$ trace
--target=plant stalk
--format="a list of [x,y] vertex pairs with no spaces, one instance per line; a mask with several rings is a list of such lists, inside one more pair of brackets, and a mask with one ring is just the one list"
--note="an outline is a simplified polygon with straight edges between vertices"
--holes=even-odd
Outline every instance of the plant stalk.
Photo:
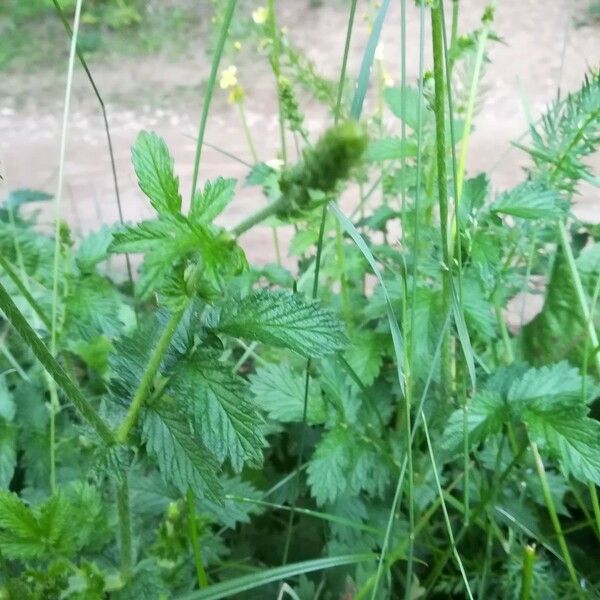
[[531,600],[533,588],[533,580],[534,570],[533,570],[536,557],[536,550],[534,545],[528,545],[525,546],[523,554],[522,572],[521,587],[520,600]]
[[128,476],[126,472],[121,472],[121,480],[116,487],[117,501],[117,506],[119,526],[119,534],[121,561],[121,570],[124,577],[127,581],[131,573],[133,566],[133,556],[132,535]]
[[127,413],[116,434],[116,438],[119,443],[125,443],[131,430],[137,422],[143,404],[150,394],[153,384],[155,378],[165,354],[168,349],[174,334],[182,318],[185,311],[185,307],[173,312],[160,338],[149,359],[148,363],[133,397],[132,402]]
[[[440,5],[437,3],[431,10],[432,41],[434,73],[434,105],[436,140],[436,154],[441,241],[443,262],[442,269],[442,276],[443,314],[447,314],[451,305],[452,282],[451,261],[448,242],[448,188],[447,190],[445,111],[445,92],[443,33],[442,29],[443,19]],[[451,389],[452,373],[452,360],[451,337],[447,332],[442,349],[441,364],[441,376],[443,389],[447,392]]]
[[231,233],[234,237],[238,237],[256,225],[270,217],[275,215],[281,209],[285,207],[287,203],[287,199],[282,196],[273,202],[249,216],[232,229]]
[[571,579],[577,590],[580,596],[582,596],[582,592],[577,575],[564,535],[552,496],[544,465],[537,446],[533,441],[530,445],[532,450],[535,464],[547,509],[560,547],[563,558]]
[[63,391],[67,397],[79,411],[84,418],[106,444],[111,445],[116,443],[115,437],[108,426],[78,388],[32,328],[12,300],[4,287],[0,282],[0,309],[5,313],[6,317],[52,378]]
[[197,577],[198,584],[200,589],[208,587],[209,583],[207,574],[203,562],[196,524],[196,510],[195,497],[192,490],[188,488],[187,496],[188,518],[188,530],[194,556],[194,561]]

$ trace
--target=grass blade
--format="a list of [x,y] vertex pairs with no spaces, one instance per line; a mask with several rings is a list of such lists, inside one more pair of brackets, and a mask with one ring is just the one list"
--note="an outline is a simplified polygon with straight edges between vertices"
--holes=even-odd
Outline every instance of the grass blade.
[[176,600],[218,600],[231,597],[235,594],[246,592],[268,584],[311,572],[324,570],[347,565],[357,564],[374,560],[377,556],[370,554],[354,554],[323,558],[295,563],[270,569],[247,575],[213,585],[208,588],[181,596]]

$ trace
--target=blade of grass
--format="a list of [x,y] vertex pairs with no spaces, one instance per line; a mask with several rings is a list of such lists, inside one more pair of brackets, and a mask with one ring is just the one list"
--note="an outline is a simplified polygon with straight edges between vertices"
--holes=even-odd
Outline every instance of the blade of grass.
[[[346,34],[342,64],[338,86],[337,102],[334,111],[336,123],[340,111],[351,40],[355,16],[357,0],[353,0],[350,10]],[[303,455],[307,423],[307,417],[311,361],[309,357],[306,364],[306,370],[301,429],[301,436],[296,471],[299,475],[294,480],[297,489],[301,464]],[[312,292],[312,298],[316,299],[318,294],[319,278],[324,241],[324,237],[327,214],[327,205],[323,205],[317,244]],[[297,502],[297,494],[295,494],[289,516],[282,560],[284,566],[287,562],[291,542],[294,513]]]
[[226,598],[232,598],[234,594],[238,594],[249,591],[268,584],[277,582],[311,572],[324,570],[342,566],[362,563],[371,561],[375,559],[375,554],[354,554],[323,558],[296,563],[264,570],[257,573],[246,575],[213,585],[206,589],[197,591],[178,597],[177,600],[220,600]]
[[390,2],[390,0],[383,0],[375,19],[367,44],[363,57],[355,91],[350,110],[350,116],[352,119],[359,120],[362,113],[363,106],[367,91],[375,53],[380,37],[381,31]]
[[220,63],[232,18],[237,4],[237,0],[228,0],[215,49],[213,53],[213,58],[206,91],[200,122],[195,153],[191,192],[191,198],[193,199],[197,186],[201,156],[209,110],[214,91],[217,76]]
[[[111,135],[105,103],[101,95],[85,59],[79,48],[76,48],[76,54],[84,70],[99,104],[102,115],[107,141],[113,181],[120,223],[123,224],[124,220],[118,180]],[[69,36],[73,37],[73,31],[58,1],[59,0],[52,0],[53,4],[58,15]],[[133,290],[133,278],[131,264],[129,254],[126,253],[125,256],[129,282]]]

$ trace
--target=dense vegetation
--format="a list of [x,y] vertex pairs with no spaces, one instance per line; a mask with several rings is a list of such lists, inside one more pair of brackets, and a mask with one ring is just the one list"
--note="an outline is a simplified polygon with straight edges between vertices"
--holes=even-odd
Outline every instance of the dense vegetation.
[[[596,417],[600,363],[596,305],[600,291],[600,228],[575,219],[570,209],[581,183],[599,185],[586,161],[600,143],[600,71],[591,71],[579,90],[555,100],[519,143],[527,166],[522,184],[493,194],[487,174],[466,174],[470,133],[488,44],[494,42],[492,7],[485,10],[478,30],[458,36],[459,0],[453,1],[451,19],[441,0],[419,4],[422,33],[431,19],[432,72],[424,72],[425,34],[421,39],[420,78],[393,86],[375,49],[390,0],[373,12],[371,33],[356,84],[345,73],[357,1],[350,3],[347,40],[338,82],[326,80],[277,25],[273,1],[255,11],[247,34],[273,71],[280,109],[281,165],[256,161],[241,184],[225,176],[198,186],[204,132],[214,91],[221,83],[243,118],[244,91],[235,70],[220,65],[237,2],[216,3],[217,35],[200,127],[192,182],[180,182],[167,146],[156,133],[141,131],[131,151],[135,172],[156,216],[140,223],[106,226],[78,241],[59,218],[51,235],[41,234],[30,206],[52,198],[31,190],[13,190],[0,207],[0,307],[3,313],[0,376],[0,567],[3,599],[261,598],[589,598],[600,594],[599,545],[600,424]],[[293,223],[295,269],[247,264],[243,233],[266,222],[273,230]],[[510,332],[503,317],[509,299],[528,288],[536,275],[546,280],[543,310],[526,327]],[[229,231],[214,222],[236,196],[236,185],[258,186],[265,192],[264,208]],[[331,124],[321,136],[307,130],[301,106],[306,93],[330,108]],[[370,78],[376,111],[362,114]],[[455,86],[458,65],[470,76],[469,86]],[[337,202],[342,192],[356,205],[349,215]],[[109,267],[114,255],[125,255],[122,270]],[[298,161],[291,159],[293,143],[304,149]]]

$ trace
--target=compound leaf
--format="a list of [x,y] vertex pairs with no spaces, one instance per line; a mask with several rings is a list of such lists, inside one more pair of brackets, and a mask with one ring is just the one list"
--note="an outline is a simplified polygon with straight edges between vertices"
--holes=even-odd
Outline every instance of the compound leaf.
[[558,191],[535,182],[525,182],[507,192],[501,194],[491,207],[494,212],[526,219],[543,219],[556,220],[566,215],[569,208],[568,202],[564,201]]
[[196,192],[192,201],[189,216],[190,221],[197,223],[208,224],[212,222],[214,218],[218,216],[233,199],[236,181],[231,178],[227,179],[220,177],[212,182],[207,182],[201,192]]

